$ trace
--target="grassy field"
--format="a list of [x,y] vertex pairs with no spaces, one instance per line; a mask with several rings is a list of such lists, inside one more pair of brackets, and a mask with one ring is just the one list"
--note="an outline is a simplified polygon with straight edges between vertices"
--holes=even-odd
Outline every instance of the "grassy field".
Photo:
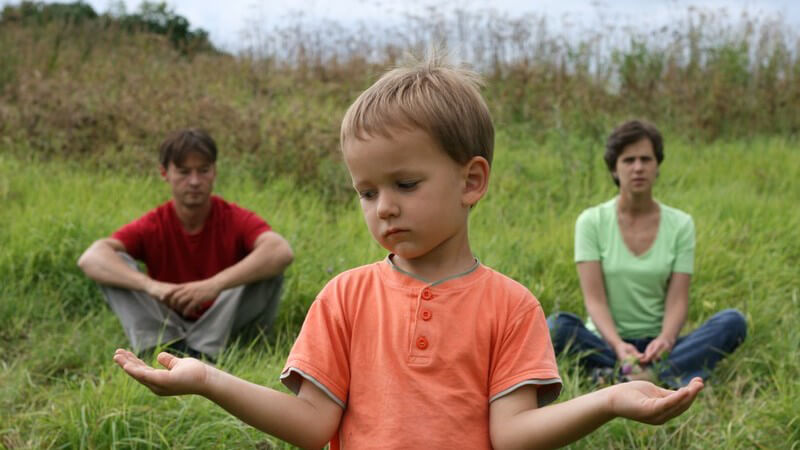
[[[451,15],[432,9],[426,17],[411,16],[394,25],[347,28],[335,23],[311,24],[289,18],[276,29],[255,29],[239,56],[201,49],[177,51],[165,35],[127,30],[114,16],[95,20],[24,20],[9,6],[0,15],[0,448],[281,448],[286,446],[243,424],[201,397],[159,399],[124,375],[110,360],[115,348],[126,345],[124,333],[95,286],[74,265],[87,245],[169,197],[155,169],[155,147],[168,130],[197,124],[209,130],[222,148],[217,193],[259,213],[292,243],[297,259],[289,269],[277,328],[268,338],[231,345],[218,366],[254,382],[279,388],[278,374],[312,300],[327,280],[343,270],[383,258],[384,252],[369,236],[338,156],[338,124],[347,105],[385,69],[400,62],[403,54],[444,42],[486,77],[485,94],[499,133],[490,191],[471,216],[472,246],[480,260],[523,283],[539,298],[548,314],[561,309],[585,315],[572,257],[573,225],[579,212],[616,194],[601,158],[603,139],[612,126],[629,117],[647,117],[667,132],[666,158],[656,188],[657,199],[694,215],[698,241],[687,332],[722,308],[735,307],[746,313],[750,330],[746,342],[723,364],[691,410],[663,428],[615,420],[573,446],[577,448],[800,448],[800,243],[800,36],[779,17],[731,16],[723,10],[687,9],[684,19],[658,30],[642,30],[616,23],[579,33],[580,41],[556,35],[541,16],[507,17],[487,11]],[[565,385],[562,401],[590,390],[571,360],[559,362]]]
[[[79,271],[74,262],[85,247],[168,197],[168,190],[155,174],[136,174],[79,162],[37,160],[0,146],[0,420],[0,448],[272,448],[284,445],[241,423],[201,397],[160,399],[124,375],[110,360],[115,347],[127,345],[122,329],[96,289]],[[734,307],[744,311],[750,328],[746,342],[719,369],[692,409],[664,427],[651,427],[617,419],[576,444],[575,448],[800,448],[800,327],[800,279],[797,267],[800,260],[800,143],[785,138],[759,138],[698,144],[668,134],[665,160],[656,189],[657,199],[693,214],[697,227],[697,252],[687,332],[721,308]],[[474,211],[470,225],[473,249],[481,261],[521,281],[540,299],[547,313],[560,309],[584,313],[572,257],[573,221],[582,209],[612,196],[615,190],[602,164],[600,144],[590,148],[582,141],[566,137],[539,145],[524,126],[500,128],[489,196]],[[324,283],[339,271],[381,258],[385,254],[368,236],[355,199],[342,203],[328,202],[324,193],[302,188],[293,178],[260,180],[235,160],[226,157],[223,148],[217,192],[260,213],[294,245],[297,261],[290,267],[277,330],[268,339],[234,344],[222,357],[218,366],[254,382],[280,388],[277,377],[306,309]],[[562,360],[560,366],[565,385],[560,401],[590,390],[572,361]]]

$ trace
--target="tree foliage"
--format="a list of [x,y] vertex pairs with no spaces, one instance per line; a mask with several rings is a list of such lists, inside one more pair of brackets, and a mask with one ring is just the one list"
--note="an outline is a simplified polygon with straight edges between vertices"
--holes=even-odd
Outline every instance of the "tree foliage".
[[215,51],[208,37],[208,32],[200,28],[192,29],[188,19],[178,14],[164,2],[153,2],[145,1],[140,4],[137,12],[129,14],[125,12],[124,5],[116,7],[116,13],[99,14],[89,5],[81,1],[66,3],[48,3],[40,1],[24,1],[16,5],[8,5],[4,7],[0,16],[0,26],[16,23],[25,26],[41,26],[57,22],[67,25],[79,25],[89,22],[98,22],[107,26],[116,25],[128,32],[147,32],[166,36],[174,47],[185,54],[201,51]]

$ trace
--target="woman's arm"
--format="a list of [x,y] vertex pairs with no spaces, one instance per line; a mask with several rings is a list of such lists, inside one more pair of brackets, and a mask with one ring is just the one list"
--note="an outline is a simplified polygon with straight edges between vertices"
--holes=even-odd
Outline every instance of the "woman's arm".
[[641,360],[644,363],[659,359],[664,352],[669,352],[673,348],[687,317],[688,310],[689,290],[691,279],[691,274],[673,272],[671,276],[665,301],[665,311],[663,320],[661,333],[652,341],[648,345]]
[[614,351],[620,360],[631,354],[639,358],[643,355],[633,346],[623,341],[617,331],[608,305],[602,273],[601,263],[597,261],[583,261],[577,263],[577,269],[587,311],[593,322],[602,336]]

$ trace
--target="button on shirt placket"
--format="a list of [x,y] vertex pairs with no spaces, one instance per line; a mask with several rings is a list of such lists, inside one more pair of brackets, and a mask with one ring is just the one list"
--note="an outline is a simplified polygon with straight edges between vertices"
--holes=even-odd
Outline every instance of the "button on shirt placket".
[[422,289],[419,295],[419,299],[421,299],[418,316],[422,321],[417,323],[416,334],[414,337],[414,346],[417,354],[424,353],[431,345],[427,331],[430,322],[433,316],[432,312],[429,307],[430,302],[434,299],[434,295],[431,289],[427,287]]

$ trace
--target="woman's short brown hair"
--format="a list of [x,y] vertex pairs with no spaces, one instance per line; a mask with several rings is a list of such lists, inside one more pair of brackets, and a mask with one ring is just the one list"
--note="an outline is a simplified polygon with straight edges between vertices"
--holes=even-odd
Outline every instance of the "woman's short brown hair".
[[613,173],[616,169],[616,163],[624,148],[641,140],[647,138],[651,142],[658,165],[664,160],[663,145],[663,139],[661,134],[655,125],[643,120],[634,119],[625,122],[614,129],[607,139],[604,159],[616,185],[619,186],[619,180],[613,177]]

